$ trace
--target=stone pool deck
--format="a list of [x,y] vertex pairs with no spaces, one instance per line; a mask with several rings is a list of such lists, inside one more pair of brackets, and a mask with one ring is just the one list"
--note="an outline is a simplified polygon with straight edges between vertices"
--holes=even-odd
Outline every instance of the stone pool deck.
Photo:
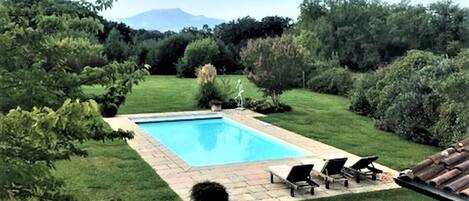
[[[230,195],[230,200],[236,201],[253,200],[305,200],[351,193],[358,193],[399,188],[390,177],[381,179],[377,181],[363,181],[358,184],[349,178],[349,188],[345,188],[342,184],[338,183],[331,184],[331,189],[326,189],[322,179],[316,177],[312,178],[322,186],[315,189],[315,195],[311,195],[307,192],[297,191],[294,198],[289,196],[289,190],[285,184],[281,183],[270,184],[270,178],[267,167],[277,165],[300,165],[302,160],[311,159],[319,162],[323,159],[339,157],[348,157],[347,165],[351,165],[359,159],[359,157],[344,151],[261,121],[254,117],[263,116],[248,110],[241,111],[236,110],[226,110],[218,114],[245,125],[294,145],[311,153],[309,156],[300,158],[253,162],[247,163],[205,167],[191,167],[169,150],[148,135],[133,122],[132,118],[187,116],[210,114],[217,114],[206,111],[128,115],[121,115],[117,117],[104,119],[115,129],[131,130],[135,132],[135,138],[127,142],[156,172],[183,200],[189,200],[190,190],[195,183],[208,180],[219,182],[226,187]],[[377,168],[381,169],[389,176],[396,176],[399,172],[375,163]],[[322,164],[314,164],[316,169],[322,168]]]

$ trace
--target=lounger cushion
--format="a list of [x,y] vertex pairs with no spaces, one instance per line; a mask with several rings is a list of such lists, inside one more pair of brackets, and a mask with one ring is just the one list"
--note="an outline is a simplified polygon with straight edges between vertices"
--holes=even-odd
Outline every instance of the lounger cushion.
[[270,172],[279,177],[285,180],[286,180],[292,168],[291,166],[284,165],[281,165],[277,166],[272,166],[268,168]]

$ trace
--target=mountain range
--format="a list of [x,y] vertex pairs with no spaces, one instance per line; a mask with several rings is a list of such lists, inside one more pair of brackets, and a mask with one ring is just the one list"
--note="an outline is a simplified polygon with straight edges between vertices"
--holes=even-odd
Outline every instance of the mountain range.
[[217,19],[208,17],[201,15],[193,15],[182,10],[178,8],[173,9],[157,9],[148,11],[126,18],[120,18],[115,20],[122,22],[135,29],[157,30],[160,31],[178,31],[185,27],[196,27],[200,28],[206,24],[213,28],[216,25],[224,22],[224,20]]

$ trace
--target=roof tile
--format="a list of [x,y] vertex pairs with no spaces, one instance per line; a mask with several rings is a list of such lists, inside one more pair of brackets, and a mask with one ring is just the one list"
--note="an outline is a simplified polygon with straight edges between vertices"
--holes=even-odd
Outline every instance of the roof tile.
[[445,190],[461,196],[469,196],[469,137],[461,142],[453,144],[450,148],[430,156],[411,169],[411,178],[417,182],[423,182],[432,187]]
[[430,186],[431,185],[434,186],[438,186],[448,181],[462,173],[460,170],[456,169],[450,171],[446,171],[445,173],[438,176],[432,179],[428,182]]
[[469,175],[465,175],[443,186],[443,189],[449,191],[455,192],[462,188],[465,188],[466,185],[469,185]]

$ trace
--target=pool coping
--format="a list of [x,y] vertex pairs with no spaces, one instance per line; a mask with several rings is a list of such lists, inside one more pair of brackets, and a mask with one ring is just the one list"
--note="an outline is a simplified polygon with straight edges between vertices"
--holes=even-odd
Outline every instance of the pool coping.
[[[339,195],[339,194],[363,192],[389,189],[400,188],[392,182],[367,186],[356,186],[356,188],[329,190],[325,191],[317,190],[316,196],[310,196],[306,194],[293,198],[289,197],[289,193],[285,186],[272,184],[268,181],[268,174],[266,170],[268,166],[277,165],[292,165],[299,164],[301,160],[315,158],[333,158],[333,156],[345,156],[349,158],[349,162],[358,160],[359,157],[328,145],[316,141],[268,123],[255,118],[266,116],[247,110],[242,111],[236,110],[225,110],[222,112],[198,111],[120,115],[114,118],[106,118],[105,120],[115,129],[119,128],[134,131],[135,138],[127,142],[169,185],[183,200],[189,200],[189,195],[190,187],[197,182],[208,180],[212,180],[217,181],[225,185],[230,193],[231,200],[287,200],[310,199]],[[312,155],[292,158],[256,161],[197,167],[191,166],[178,156],[155,139],[149,135],[132,120],[136,118],[153,118],[186,116],[193,117],[203,115],[219,115],[242,125],[253,129],[302,150],[308,151]],[[376,164],[376,166],[393,175],[399,174],[395,170]],[[259,193],[255,190],[251,191],[251,185],[257,186]],[[189,176],[189,181],[184,181],[181,175]],[[229,174],[232,170],[240,179]],[[312,151],[313,147],[315,151],[328,152],[326,153],[316,153]],[[265,193],[258,189],[264,189]]]

